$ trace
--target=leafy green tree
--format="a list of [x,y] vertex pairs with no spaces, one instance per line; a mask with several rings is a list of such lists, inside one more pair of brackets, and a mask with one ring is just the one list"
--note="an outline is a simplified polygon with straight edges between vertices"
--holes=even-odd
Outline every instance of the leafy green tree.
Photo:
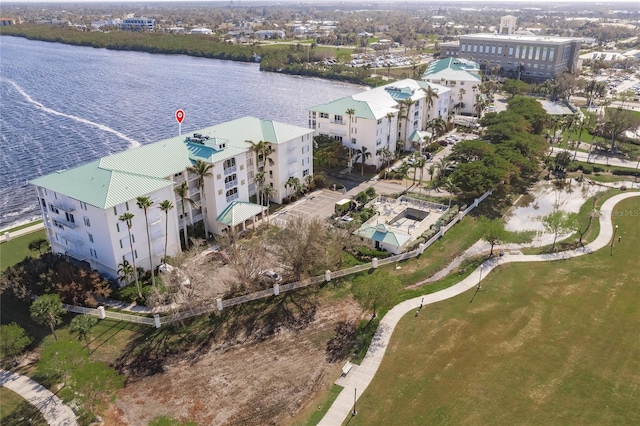
[[77,333],[79,339],[85,339],[85,346],[88,348],[89,343],[88,336],[92,328],[97,324],[98,320],[95,316],[89,315],[83,314],[85,315],[79,315],[73,318],[70,323],[69,327],[69,331],[73,333]]
[[360,305],[363,310],[372,310],[372,320],[377,316],[377,309],[393,302],[396,292],[400,289],[401,284],[397,277],[391,276],[388,272],[378,270],[371,274],[355,278],[352,284],[351,291],[354,298]]
[[39,238],[32,241],[28,244],[28,247],[30,251],[38,251],[41,256],[43,250],[48,250],[49,248],[49,243],[47,239],[45,238]]
[[137,206],[144,211],[145,220],[147,237],[148,249],[149,259],[150,263],[150,267],[151,279],[153,287],[155,287],[154,269],[152,252],[148,217],[148,211],[151,207],[153,205],[153,201],[149,197],[145,196],[137,197],[136,202]]
[[529,92],[530,88],[530,85],[522,81],[514,79],[506,79],[503,85],[503,90],[509,94],[513,97],[517,95],[523,95]]
[[564,211],[556,210],[548,215],[543,217],[542,220],[543,225],[546,231],[554,234],[554,238],[552,246],[552,252],[555,248],[555,246],[558,235],[562,233],[565,233],[575,228],[575,224],[576,216],[569,216]]
[[554,165],[556,170],[564,171],[571,161],[571,153],[568,151],[560,151],[556,156],[554,160]]
[[133,247],[133,241],[131,237],[132,220],[135,216],[134,213],[126,212],[119,216],[119,220],[125,223],[127,227],[128,233],[128,237],[130,245],[130,249],[132,260],[133,274],[135,281],[136,289],[139,297],[142,297],[142,294],[139,281],[139,277],[138,270],[135,259],[136,259],[135,253]]
[[503,220],[499,218],[490,219],[482,215],[479,222],[482,233],[482,238],[488,242],[491,246],[490,257],[493,256],[493,252],[494,246],[502,242],[505,238],[507,233],[505,229]]
[[14,322],[6,325],[0,325],[0,357],[5,363],[10,357],[14,363],[18,363],[18,358],[31,343],[33,339],[27,335],[24,329]]
[[55,332],[55,326],[62,322],[62,315],[66,313],[58,295],[54,294],[46,294],[41,296],[31,304],[30,309],[31,317],[36,323],[49,326],[56,341],[57,340],[57,336]]

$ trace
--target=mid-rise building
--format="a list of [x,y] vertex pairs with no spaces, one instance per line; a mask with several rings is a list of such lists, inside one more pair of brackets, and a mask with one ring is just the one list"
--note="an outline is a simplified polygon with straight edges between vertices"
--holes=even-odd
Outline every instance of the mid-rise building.
[[409,79],[405,79],[320,105],[309,108],[309,127],[315,131],[315,135],[324,135],[340,141],[347,147],[357,151],[364,147],[371,156],[367,158],[365,164],[380,166],[382,159],[381,149],[385,148],[392,152],[412,149],[410,138],[414,131],[426,130],[431,119],[438,117],[446,119],[449,113],[451,89],[442,85]]
[[133,17],[129,17],[124,19],[120,23],[120,28],[124,30],[137,31],[145,30],[150,31],[155,30],[156,20],[148,18],[140,17],[139,18]]
[[479,86],[482,82],[479,65],[473,61],[460,58],[450,57],[443,59],[437,60],[430,63],[422,76],[422,80],[436,84],[438,83],[451,88],[450,101],[450,111],[456,114],[467,115],[473,115],[475,108],[476,96],[479,92]]
[[[313,174],[312,157],[312,130],[306,128],[250,117],[245,117],[182,136],[178,136],[102,158],[70,170],[56,172],[33,180],[49,240],[54,253],[64,254],[88,263],[90,267],[115,278],[120,264],[125,260],[147,269],[162,262],[166,242],[169,257],[180,252],[180,228],[204,220],[213,234],[231,229],[244,230],[266,213],[266,207],[253,202],[255,194],[265,186],[270,186],[270,200],[280,203],[286,195],[288,179],[292,177],[302,180]],[[202,200],[197,176],[188,170],[198,159],[211,166],[204,182]],[[187,183],[189,203],[185,201],[183,217],[182,201],[173,190],[183,182]],[[146,213],[136,203],[138,197],[148,197],[153,203]],[[161,201],[169,200],[175,207],[165,212],[160,209]],[[121,218],[125,212],[132,213],[131,228]],[[260,143],[267,148],[260,154],[253,151],[251,147]],[[258,173],[265,178],[257,183]]]

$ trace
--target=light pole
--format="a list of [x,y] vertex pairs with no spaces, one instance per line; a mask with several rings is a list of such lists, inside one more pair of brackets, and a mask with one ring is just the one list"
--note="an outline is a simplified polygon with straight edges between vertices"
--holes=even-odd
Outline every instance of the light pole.
[[617,224],[614,228],[613,236],[612,237],[610,247],[610,256],[612,256],[614,243],[615,237],[616,234],[618,229],[618,225]]
[[477,290],[480,290],[481,288],[481,282],[483,269],[483,265],[481,263],[480,268],[480,274],[478,283],[477,288]]
[[356,407],[356,396],[357,390],[358,389],[354,388],[354,403],[353,407],[352,416],[355,416],[357,414]]

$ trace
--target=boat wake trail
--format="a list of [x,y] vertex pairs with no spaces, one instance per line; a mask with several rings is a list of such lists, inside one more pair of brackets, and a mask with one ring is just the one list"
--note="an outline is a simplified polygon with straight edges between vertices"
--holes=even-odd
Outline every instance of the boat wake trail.
[[103,131],[111,133],[129,142],[129,148],[135,148],[141,146],[140,142],[137,141],[120,132],[109,127],[80,117],[63,113],[47,107],[32,98],[16,83],[6,78],[1,78],[11,84],[27,101],[35,106],[39,109],[50,114],[60,116],[74,120],[78,122],[96,127]]

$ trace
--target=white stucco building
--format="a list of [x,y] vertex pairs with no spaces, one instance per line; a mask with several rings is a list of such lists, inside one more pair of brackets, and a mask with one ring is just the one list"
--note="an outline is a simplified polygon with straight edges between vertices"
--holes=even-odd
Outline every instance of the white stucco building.
[[460,58],[450,57],[443,59],[434,61],[429,64],[422,77],[422,80],[432,83],[437,83],[451,88],[450,101],[450,111],[456,114],[473,115],[476,101],[476,94],[480,93],[479,86],[482,82],[479,65],[473,61]]
[[[302,180],[313,174],[312,147],[313,130],[251,117],[239,119],[108,156],[70,170],[56,172],[30,181],[35,186],[48,238],[54,253],[65,254],[89,264],[91,268],[113,277],[117,276],[118,265],[126,260],[146,269],[160,265],[164,255],[165,240],[169,257],[180,252],[180,228],[206,219],[210,232],[219,233],[230,228],[241,230],[252,224],[264,214],[267,207],[250,202],[250,197],[258,191],[253,179],[260,170],[265,174],[264,184],[273,188],[271,201],[280,203],[286,194],[285,186],[290,176]],[[204,203],[200,196],[196,175],[188,170],[198,159],[211,165],[210,175],[204,179]],[[257,164],[249,141],[262,141],[270,147],[270,154]],[[196,204],[185,203],[185,218],[182,217],[182,205],[173,188],[187,181],[189,196]],[[138,197],[148,197],[154,202],[147,212],[149,231],[148,241],[144,211],[135,204]],[[130,242],[127,224],[119,218],[125,211],[133,214]],[[172,201],[174,208],[165,213],[158,206],[164,200]],[[151,243],[151,259],[148,247],[149,239]]]
[[392,152],[412,149],[409,139],[413,132],[427,130],[427,123],[432,119],[438,117],[445,119],[449,113],[451,89],[442,85],[409,79],[405,79],[327,103],[315,106],[309,109],[309,127],[315,131],[315,135],[326,135],[342,142],[345,146],[355,150],[361,150],[363,146],[371,156],[366,160],[366,164],[380,165],[381,157],[378,150],[385,148]]

